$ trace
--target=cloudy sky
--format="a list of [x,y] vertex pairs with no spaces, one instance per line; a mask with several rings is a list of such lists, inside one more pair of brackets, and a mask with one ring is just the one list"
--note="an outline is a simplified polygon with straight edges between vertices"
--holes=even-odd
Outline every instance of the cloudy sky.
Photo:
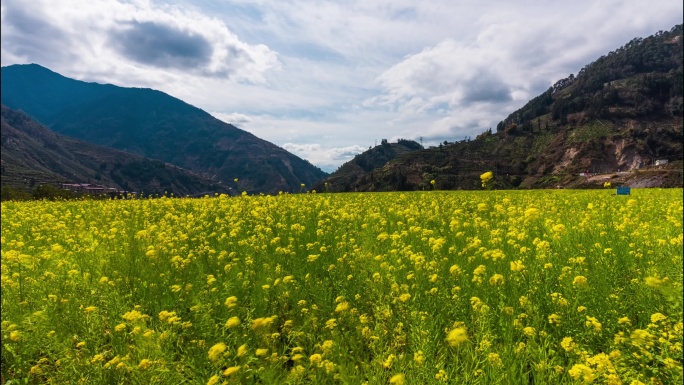
[[329,172],[382,139],[422,138],[424,145],[473,137],[491,127],[559,79],[578,72],[583,66],[637,37],[644,37],[683,22],[681,0],[573,0],[464,1],[442,0],[421,1],[409,0],[251,0],[154,0],[1,0],[1,66],[34,62],[71,78],[134,87],[147,87],[162,90],[300,156]]

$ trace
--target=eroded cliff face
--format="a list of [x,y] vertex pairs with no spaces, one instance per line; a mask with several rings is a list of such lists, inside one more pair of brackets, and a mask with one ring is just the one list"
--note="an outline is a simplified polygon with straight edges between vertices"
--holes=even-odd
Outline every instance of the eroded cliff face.
[[630,171],[640,169],[648,165],[649,160],[637,152],[633,144],[622,138],[616,139],[606,139],[601,145],[605,150],[603,154],[598,154],[592,153],[581,146],[571,146],[564,149],[563,154],[559,161],[554,165],[552,173],[559,173],[574,172],[578,167],[581,173],[581,169],[594,173],[599,172],[604,173],[611,172]]
[[614,149],[613,155],[614,154],[617,166],[620,171],[630,171],[642,168],[648,164],[647,159],[638,154],[635,148],[624,139],[617,139],[612,146]]

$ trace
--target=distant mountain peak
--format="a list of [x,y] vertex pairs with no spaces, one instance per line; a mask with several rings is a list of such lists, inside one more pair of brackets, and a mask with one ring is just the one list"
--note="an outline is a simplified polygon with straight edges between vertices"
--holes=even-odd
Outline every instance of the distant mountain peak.
[[302,183],[310,187],[328,174],[283,149],[225,122],[219,120],[202,110],[160,91],[146,88],[129,88],[79,81],[65,77],[37,64],[1,67],[2,104],[24,111],[56,132],[96,144],[122,150],[177,165],[216,179],[229,186],[236,177],[240,184],[233,187],[252,192],[276,193],[280,191],[298,191]]

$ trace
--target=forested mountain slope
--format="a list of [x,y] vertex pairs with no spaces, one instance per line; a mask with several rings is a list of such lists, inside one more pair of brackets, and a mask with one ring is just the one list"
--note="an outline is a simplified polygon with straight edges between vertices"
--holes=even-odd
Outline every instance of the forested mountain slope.
[[166,162],[200,173],[205,176],[235,187],[234,179],[239,178],[239,188],[251,192],[273,193],[298,190],[301,184],[312,185],[327,175],[317,167],[273,144],[215,118],[206,112],[162,92],[150,89],[120,87],[79,81],[67,78],[38,65],[33,64],[2,67],[2,103],[12,108],[24,111],[56,132],[92,143],[113,148]]
[[180,196],[207,193],[229,193],[228,188],[208,180],[195,173],[165,163],[56,134],[24,113],[9,108],[3,105],[1,119],[1,178],[2,186],[9,186],[13,188],[31,190],[42,184],[49,184],[57,187],[62,183],[92,183],[120,190],[132,191],[146,195],[170,193]]

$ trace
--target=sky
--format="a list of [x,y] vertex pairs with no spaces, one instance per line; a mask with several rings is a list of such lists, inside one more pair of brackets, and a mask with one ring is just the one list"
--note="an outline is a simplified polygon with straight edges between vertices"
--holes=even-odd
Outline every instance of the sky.
[[36,63],[70,78],[127,87],[145,87],[161,90],[301,157],[329,172],[384,139],[395,141],[400,138],[419,140],[425,146],[461,140],[484,132],[556,82],[636,37],[645,37],[682,23],[683,6],[681,0],[544,0],[464,0],[352,0],[340,1],[308,0],[196,0],[87,0],[1,0],[1,65]]

